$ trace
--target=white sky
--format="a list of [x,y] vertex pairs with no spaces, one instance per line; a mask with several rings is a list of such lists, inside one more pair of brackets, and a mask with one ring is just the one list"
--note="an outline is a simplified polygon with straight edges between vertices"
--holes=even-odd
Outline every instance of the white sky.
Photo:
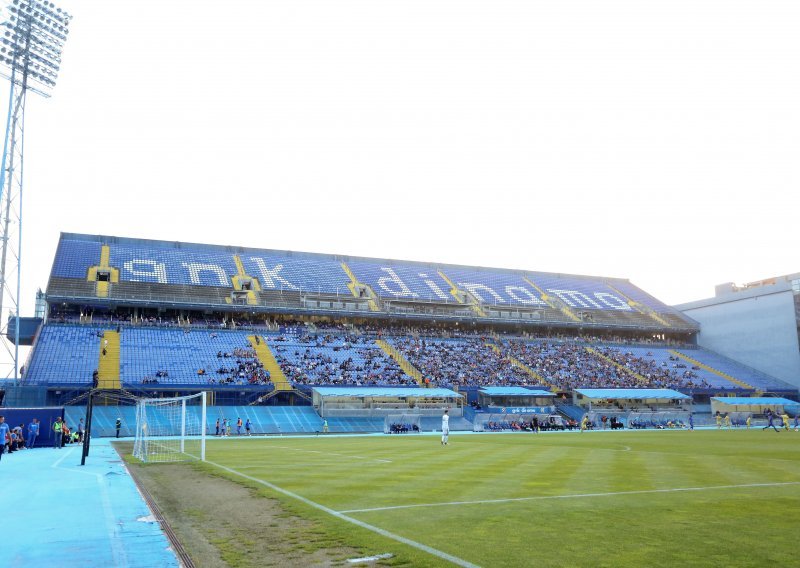
[[63,0],[59,5],[74,15],[57,87],[49,100],[30,95],[27,108],[23,261],[23,315],[32,315],[35,290],[46,286],[59,233],[63,231],[625,277],[670,305],[712,296],[715,283],[744,282],[800,271],[797,255],[800,172],[800,7],[799,1],[408,0],[393,2],[336,0],[242,1]]

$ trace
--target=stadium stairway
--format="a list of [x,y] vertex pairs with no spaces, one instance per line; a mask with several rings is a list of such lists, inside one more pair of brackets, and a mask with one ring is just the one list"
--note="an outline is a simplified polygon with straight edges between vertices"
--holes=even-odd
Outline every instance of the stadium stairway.
[[498,345],[486,342],[485,345],[495,351],[499,355],[507,360],[537,381],[538,384],[547,385],[554,393],[558,387],[544,379],[544,378],[531,368],[521,361],[513,357],[502,352]]
[[270,374],[270,380],[275,386],[275,391],[292,391],[293,387],[277,362],[272,352],[265,342],[263,337],[259,336],[257,341],[255,335],[251,335],[246,338],[255,351],[258,358],[265,368]]
[[556,310],[559,310],[572,320],[578,322],[582,321],[580,317],[572,311],[568,305],[556,297],[548,294],[540,287],[530,279],[527,277],[523,277],[524,281],[531,285],[539,292],[541,299],[545,302],[552,308]]
[[[460,304],[467,304],[471,310],[481,317],[486,317],[486,313],[481,307],[477,299],[471,294],[458,288],[447,275],[440,271],[438,271],[439,276],[444,280],[445,280],[450,287],[450,293],[456,300]],[[469,300],[469,303],[465,302],[465,298]]]
[[341,265],[342,268],[350,279],[350,281],[347,285],[354,297],[358,298],[362,297],[361,292],[366,291],[368,298],[368,304],[371,311],[381,311],[378,301],[377,295],[371,287],[358,281],[358,279],[346,263],[342,262]]
[[[110,258],[110,247],[104,244],[101,248],[101,252],[99,265],[89,267],[87,274],[87,280],[95,284],[95,293],[97,297],[108,297],[110,283],[119,283],[119,270],[110,266],[109,262]],[[98,274],[106,274],[106,278],[102,280],[98,279]]]
[[[103,337],[99,338],[100,344],[100,352],[97,370],[99,380],[98,384],[99,388],[117,390],[121,388],[120,379],[120,334],[115,331],[105,330],[103,333]],[[102,353],[105,349],[105,355]]]
[[637,379],[640,383],[647,384],[648,382],[646,378],[641,375],[634,372],[610,358],[604,355],[595,349],[587,346],[585,349],[586,351],[611,364],[621,370],[627,374],[632,376]]
[[627,301],[628,305],[638,312],[648,316],[660,324],[666,327],[672,327],[672,325],[651,308],[639,302],[637,302],[629,297],[621,291],[610,284],[606,283],[607,286]]
[[[261,291],[259,280],[247,274],[239,255],[233,255],[233,259],[237,269],[237,274],[231,277],[231,280],[234,290],[246,293],[246,300],[248,305],[258,305],[258,298],[256,292]],[[229,297],[225,299],[227,303],[232,303],[233,299]],[[249,284],[249,288],[245,289],[243,285],[245,282]]]
[[379,339],[375,342],[388,356],[395,360],[403,371],[417,382],[420,386],[425,387],[424,380],[421,372],[417,369],[396,349],[383,340]]
[[675,350],[668,351],[673,355],[716,375],[721,377],[728,381],[733,383],[742,388],[752,390],[756,390],[754,386],[748,384],[732,376],[711,367],[685,354]]

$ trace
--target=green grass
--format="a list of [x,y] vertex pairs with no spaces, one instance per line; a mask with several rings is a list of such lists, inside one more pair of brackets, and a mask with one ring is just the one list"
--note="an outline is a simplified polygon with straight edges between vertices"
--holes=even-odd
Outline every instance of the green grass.
[[[480,566],[717,566],[798,565],[797,535],[800,528],[800,484],[774,485],[800,482],[800,432],[742,431],[665,431],[451,436],[451,444],[443,448],[435,436],[395,436],[210,440],[207,449],[207,460],[271,484],[338,512],[423,504],[427,506],[344,513],[348,516]],[[320,522],[331,538],[369,554],[393,552],[395,565],[434,566],[450,564],[440,558],[352,524],[277,491],[208,464],[203,468],[259,489],[261,493],[280,499],[293,513]],[[432,505],[522,498],[518,501]],[[697,491],[673,491],[687,488],[705,488]]]

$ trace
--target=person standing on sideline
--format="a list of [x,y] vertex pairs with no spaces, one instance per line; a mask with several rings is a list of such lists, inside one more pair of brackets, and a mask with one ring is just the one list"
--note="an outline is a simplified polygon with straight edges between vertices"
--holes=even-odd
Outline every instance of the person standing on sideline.
[[116,438],[120,438],[120,432],[122,424],[121,417],[118,417],[115,424],[116,434]]
[[726,413],[724,417],[724,423],[726,428],[729,429],[731,428],[731,421],[729,413]]
[[34,418],[28,425],[28,447],[33,448],[39,433],[39,423],[38,419]]
[[237,428],[237,435],[241,437],[243,423],[240,417],[237,420],[236,426]]
[[694,430],[694,423],[693,414],[690,413],[689,416],[689,430],[692,431]]
[[63,444],[63,425],[61,417],[57,417],[57,418],[53,425],[54,447],[60,449]]
[[222,418],[221,423],[221,436],[226,436],[226,419],[224,418]]
[[215,436],[219,436],[220,434],[220,422],[219,417],[216,421],[215,426]]
[[82,443],[84,436],[85,425],[84,427],[84,420],[82,417],[79,421],[78,428],[77,426],[78,441]]
[[323,428],[322,430],[324,434],[327,434],[329,431],[328,423],[326,419],[324,419],[323,422]]
[[0,415],[0,460],[5,450],[6,444],[9,437],[9,426],[5,422],[4,416]]
[[442,417],[442,436],[441,445],[448,445],[449,431],[449,416],[447,408]]
[[251,422],[249,418],[246,421],[245,425],[246,435],[249,436],[251,435]]
[[751,425],[751,415],[748,415],[745,422],[747,430],[748,429],[750,429]]

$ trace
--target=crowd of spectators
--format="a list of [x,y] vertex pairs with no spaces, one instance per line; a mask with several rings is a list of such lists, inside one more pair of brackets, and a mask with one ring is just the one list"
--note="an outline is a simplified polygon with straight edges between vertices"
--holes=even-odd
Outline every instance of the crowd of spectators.
[[585,344],[578,342],[553,342],[549,341],[533,342],[511,341],[504,345],[511,355],[528,366],[547,381],[562,390],[571,390],[577,388],[706,388],[710,385],[704,380],[699,378],[695,372],[681,363],[676,362],[672,368],[665,363],[659,366],[654,359],[636,356],[631,353],[612,347],[602,347],[598,349],[599,355],[587,349]]
[[639,357],[629,352],[624,352],[618,349],[605,347],[600,350],[602,354],[628,370],[647,380],[647,386],[658,388],[709,388],[710,386],[706,381],[698,377],[696,371],[697,367],[690,368],[677,357],[669,356],[669,362],[663,361],[660,366],[652,357],[652,353],[647,353],[645,357]]
[[366,386],[381,385],[388,386],[416,385],[415,380],[404,373],[397,362],[376,345],[372,338],[346,334],[336,334],[328,333],[323,335],[294,337],[284,335],[267,339],[282,370],[292,384],[299,385]]
[[[218,351],[217,358],[224,360],[216,371],[217,377],[209,379],[209,384],[220,384],[224,385],[235,384],[263,385],[271,383],[271,377],[269,371],[265,370],[254,349],[241,347],[235,349],[231,352]],[[232,359],[230,363],[224,361],[227,359]]]
[[486,344],[486,338],[463,338],[455,340],[446,340],[426,338],[417,339],[405,337],[392,339],[390,343],[402,353],[422,374],[432,385],[450,388],[473,385],[485,386],[500,385],[532,385],[537,383],[530,375]]

